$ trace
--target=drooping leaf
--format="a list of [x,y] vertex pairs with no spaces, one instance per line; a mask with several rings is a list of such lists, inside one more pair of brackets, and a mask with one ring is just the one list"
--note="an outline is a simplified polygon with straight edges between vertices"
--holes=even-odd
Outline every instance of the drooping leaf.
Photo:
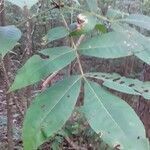
[[128,56],[133,55],[134,52],[142,51],[143,49],[144,48],[139,45],[132,45],[134,44],[127,36],[117,32],[109,32],[111,33],[107,33],[100,36],[97,36],[87,40],[80,45],[79,49],[79,53],[84,55],[96,57],[103,58],[116,58]]
[[121,21],[131,24],[138,26],[145,29],[150,30],[150,17],[144,15],[138,14],[132,14],[130,15],[126,18],[122,20]]
[[150,101],[150,82],[143,82],[137,79],[128,78],[118,75],[120,74],[112,73],[113,74],[109,73],[87,73],[86,76],[89,77],[90,77],[102,80],[103,82],[104,80],[103,85],[111,89],[128,94],[136,95],[140,95],[144,97],[145,99],[149,99]]
[[0,27],[0,53],[2,56],[3,57],[7,52],[12,50],[17,43],[17,42],[21,37],[21,31],[19,29],[12,25],[13,26],[8,26]]
[[15,5],[16,5],[23,9],[26,5],[29,10],[32,6],[38,2],[38,0],[6,0],[8,1]]
[[23,131],[23,140],[24,150],[34,150],[36,149],[47,140],[61,129],[65,123],[69,118],[70,117],[76,103],[80,90],[81,81],[80,80],[81,76],[74,76],[69,78],[62,81],[51,87],[41,94],[35,98],[34,102],[33,102],[28,110],[24,120]]
[[72,48],[66,47],[54,47],[56,48],[51,48],[40,51],[43,54],[49,57],[50,58],[44,59],[43,59],[38,55],[36,55],[32,56],[18,72],[16,76],[15,80],[10,89],[10,91],[13,91],[35,83],[39,81],[52,73],[56,71],[60,70],[66,66],[72,61],[76,58],[75,52],[74,52]]
[[86,0],[87,3],[89,8],[90,8],[91,12],[97,12],[98,8],[97,0]]
[[85,86],[85,95],[84,102],[83,111],[90,125],[94,130],[104,141],[114,148],[117,146],[121,149],[148,150],[148,142],[146,138],[144,127],[142,123],[132,108],[129,107],[129,105],[118,97],[113,95],[107,91],[97,84],[89,81],[86,81]]
[[69,31],[64,27],[56,27],[51,29],[50,29],[45,37],[45,38],[47,41],[48,42],[52,42],[52,41],[66,37],[68,34],[69,36]]

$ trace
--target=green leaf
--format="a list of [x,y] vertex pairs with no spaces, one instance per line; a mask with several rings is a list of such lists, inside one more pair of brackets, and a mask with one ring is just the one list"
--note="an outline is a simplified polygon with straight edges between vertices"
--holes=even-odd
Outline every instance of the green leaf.
[[103,33],[107,33],[107,27],[106,29],[105,25],[101,24],[96,24],[95,28],[98,30]]
[[150,100],[150,82],[143,82],[137,79],[128,78],[118,75],[120,74],[112,73],[99,73],[95,72],[97,73],[87,73],[86,75],[87,77],[91,77],[96,79],[100,79],[100,80],[104,81],[103,84],[104,86],[117,91],[128,94],[136,95],[140,95],[144,97],[145,98]]
[[121,20],[121,21],[134,25],[138,26],[145,29],[150,30],[150,17],[144,15],[136,14],[132,14],[130,15],[126,18]]
[[75,105],[80,91],[81,81],[80,76],[74,76],[59,82],[45,91],[45,92],[36,97],[34,101],[28,110],[26,115],[25,118],[23,126],[23,140],[24,150],[34,150],[36,149],[47,140],[61,129],[65,123],[69,118],[70,117]]
[[123,12],[122,12],[119,10],[114,9],[110,8],[109,8],[106,15],[108,15],[106,16],[111,19],[124,18],[122,17],[129,15],[127,13]]
[[56,71],[60,70],[66,66],[73,61],[76,57],[74,50],[68,47],[54,47],[56,48],[51,48],[40,51],[43,54],[49,56],[49,58],[47,59],[42,59],[39,55],[35,55],[30,58],[21,69],[19,69],[14,82],[11,87],[9,91],[13,91],[35,83],[39,81],[52,73]]
[[26,5],[29,10],[32,6],[38,2],[38,0],[6,0],[8,1],[15,5],[16,5],[23,9]]
[[148,52],[148,50],[137,53],[134,55],[136,56],[143,61],[149,65],[150,65],[150,48]]
[[92,13],[93,12],[97,12],[98,8],[97,0],[86,0],[87,3]]
[[117,58],[122,57],[129,56],[133,55],[134,52],[137,52],[143,50],[143,47],[142,47],[137,44],[138,45],[133,45],[133,43],[127,36],[120,33],[114,32],[109,32],[111,33],[107,33],[100,36],[97,36],[87,40],[80,45],[79,49],[79,53],[84,55],[96,57],[103,58],[108,58],[106,59],[113,58]]
[[50,29],[47,34],[44,38],[49,42],[53,42],[52,41],[66,37],[68,34],[69,36],[69,31],[64,27],[57,27]]
[[12,50],[17,43],[17,42],[21,37],[21,31],[19,29],[12,25],[13,26],[7,26],[1,27],[0,25],[0,55],[1,53],[3,58],[4,56],[7,52]]
[[115,31],[121,32],[122,34],[127,35],[132,43],[134,43],[135,46],[135,44],[143,47],[143,50],[139,52],[135,53],[135,57],[136,56],[140,59],[146,63],[150,65],[150,47],[149,42],[150,44],[150,38],[143,35],[138,32],[134,29],[128,26],[123,26],[123,27],[119,25],[114,24],[112,27]]
[[97,84],[89,81],[86,81],[85,86],[85,94],[83,110],[86,117],[90,125],[94,130],[97,134],[100,134],[100,137],[107,143],[114,148],[115,146],[119,145],[119,149],[132,150],[130,149],[137,150],[148,150],[148,142],[146,138],[144,127],[142,123],[132,108],[125,102],[118,97],[113,95],[107,91]]

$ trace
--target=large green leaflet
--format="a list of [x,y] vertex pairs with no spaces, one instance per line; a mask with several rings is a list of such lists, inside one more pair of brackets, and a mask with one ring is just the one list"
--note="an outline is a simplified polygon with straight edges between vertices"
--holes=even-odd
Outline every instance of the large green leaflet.
[[129,105],[118,97],[110,93],[97,84],[93,82],[89,81],[86,81],[85,86],[85,93],[83,111],[90,125],[101,138],[112,147],[119,146],[120,149],[131,150],[148,150],[148,141],[146,138],[144,127],[142,123],[132,108],[129,107]]
[[130,41],[130,40],[127,36],[122,34],[118,32],[109,32],[111,33],[107,33],[100,36],[97,36],[87,40],[80,45],[79,49],[79,53],[84,55],[97,57],[102,58],[108,58],[106,59],[112,58],[116,58],[128,56],[132,55],[136,52],[139,52],[143,50],[143,47],[137,44],[138,45],[133,45],[133,41]]
[[64,27],[56,27],[54,28],[49,30],[46,36],[45,37],[48,43],[49,42],[53,41],[59,39],[60,39],[67,36],[68,34],[69,36],[69,31]]
[[6,55],[5,54],[9,51],[12,50],[17,43],[17,42],[21,37],[21,31],[17,28],[15,26],[11,25],[12,26],[7,26],[1,27],[0,25],[0,54],[2,54],[2,57]]
[[16,5],[23,9],[26,5],[29,10],[34,4],[35,4],[39,1],[37,0],[6,0],[10,2],[11,2],[11,3]]
[[121,20],[124,22],[138,26],[145,29],[150,30],[150,17],[144,15],[136,14],[132,14],[130,15],[126,18]]
[[102,80],[103,82],[104,80],[103,85],[111,89],[128,94],[136,95],[140,95],[144,97],[146,99],[150,100],[150,82],[143,82],[137,79],[128,78],[120,76],[119,74],[114,73],[110,74],[112,73],[87,73],[86,76],[89,77],[90,77]]
[[30,58],[25,64],[18,72],[16,76],[15,80],[10,89],[10,91],[13,91],[35,83],[39,81],[52,73],[56,71],[60,70],[66,66],[77,57],[73,49],[68,47],[54,47],[56,48],[51,48],[40,51],[43,54],[47,56],[49,56],[50,57],[46,59],[42,59],[39,55],[35,55]]
[[59,82],[38,96],[36,98],[28,110],[25,118],[23,128],[23,132],[24,150],[35,150],[42,144],[52,136],[57,133],[57,131],[61,129],[65,123],[69,118],[70,117],[75,105],[80,91],[81,81],[81,77],[79,76],[73,76],[69,78]]

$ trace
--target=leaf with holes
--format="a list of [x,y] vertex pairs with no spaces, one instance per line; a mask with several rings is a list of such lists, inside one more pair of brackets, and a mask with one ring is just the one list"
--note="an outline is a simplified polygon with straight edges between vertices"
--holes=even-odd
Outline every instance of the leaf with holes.
[[86,81],[85,86],[85,93],[83,111],[90,125],[96,133],[100,135],[101,138],[113,148],[117,146],[120,149],[125,149],[148,150],[148,141],[146,138],[144,126],[132,108],[125,102],[118,97],[113,95],[94,82],[88,81]]
[[69,31],[64,27],[57,27],[50,29],[47,34],[44,38],[47,42],[52,42],[52,41],[66,37],[68,34],[69,36]]
[[60,70],[69,64],[76,58],[76,55],[73,49],[68,47],[54,47],[56,48],[51,48],[40,51],[40,53],[41,53],[49,57],[50,58],[44,59],[39,56],[40,55],[35,55],[30,58],[21,69],[19,69],[14,82],[11,87],[9,91],[13,91],[35,83],[46,77],[52,73]]
[[29,10],[32,6],[38,2],[38,0],[6,0],[8,1],[15,5],[16,5],[23,9],[26,5]]
[[3,58],[7,52],[12,50],[17,43],[17,42],[21,37],[21,31],[19,29],[12,25],[13,26],[8,26],[0,27],[0,55],[1,53]]
[[58,132],[69,118],[70,117],[75,105],[80,91],[81,81],[81,77],[79,76],[73,76],[58,83],[48,89],[44,92],[38,96],[36,98],[30,107],[27,111],[24,122],[23,127],[23,140],[24,150],[31,150],[36,149],[47,140],[52,136]]
[[143,47],[142,47],[138,45],[133,45],[134,43],[130,41],[127,36],[124,36],[123,34],[116,32],[109,32],[111,33],[107,33],[100,36],[96,36],[92,38],[87,40],[80,45],[79,49],[79,53],[84,55],[96,57],[103,58],[108,58],[106,59],[113,58],[118,58],[123,57],[130,56],[134,54],[134,52],[138,52],[143,50]]
[[107,73],[87,73],[86,75],[87,77],[91,77],[96,79],[100,79],[100,80],[104,81],[103,84],[105,86],[111,89],[128,94],[136,95],[140,95],[144,97],[145,99],[149,99],[150,101],[150,82],[143,82],[137,79],[128,78],[118,75],[120,74],[112,73],[113,74]]

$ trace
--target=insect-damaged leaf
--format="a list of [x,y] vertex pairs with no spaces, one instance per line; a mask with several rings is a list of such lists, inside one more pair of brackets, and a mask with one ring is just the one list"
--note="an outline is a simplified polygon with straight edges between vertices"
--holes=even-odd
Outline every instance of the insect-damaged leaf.
[[150,100],[150,82],[143,82],[137,79],[128,78],[118,75],[120,74],[112,73],[113,74],[109,73],[104,73],[96,72],[94,73],[87,73],[86,76],[89,77],[95,78],[104,81],[103,84],[105,86],[111,89],[128,94],[136,95],[140,95],[144,97],[146,99]]

